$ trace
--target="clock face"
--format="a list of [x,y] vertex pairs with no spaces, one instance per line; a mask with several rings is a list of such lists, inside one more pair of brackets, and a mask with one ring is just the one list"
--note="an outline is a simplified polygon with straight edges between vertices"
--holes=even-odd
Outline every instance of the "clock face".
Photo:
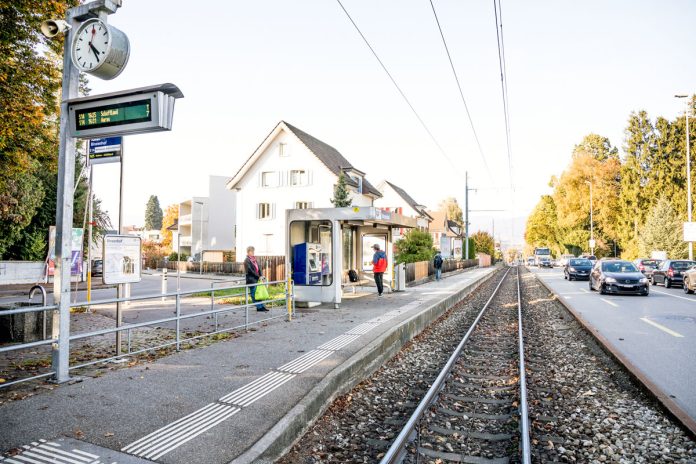
[[73,41],[72,54],[73,61],[78,68],[83,71],[88,72],[98,69],[108,59],[111,37],[109,29],[101,20],[93,19],[84,22],[76,32]]

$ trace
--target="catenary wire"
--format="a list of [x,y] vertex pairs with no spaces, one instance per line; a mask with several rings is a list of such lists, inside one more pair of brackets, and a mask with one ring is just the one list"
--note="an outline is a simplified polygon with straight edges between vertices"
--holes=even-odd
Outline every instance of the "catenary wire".
[[509,174],[512,191],[514,191],[514,187],[511,150],[510,131],[508,98],[506,68],[504,54],[504,48],[502,28],[502,9],[499,0],[493,0],[495,17],[496,33],[501,83],[501,88],[503,104],[505,127],[505,132],[507,151]]
[[457,171],[461,174],[461,170],[453,161],[435,137],[415,108],[400,87],[394,78],[358,26],[340,0],[336,0],[352,24],[389,78],[420,123],[439,150],[452,166]]
[[459,78],[454,65],[437,13],[434,5],[433,0],[429,0],[440,35],[449,61],[460,96],[478,148],[480,154],[489,178],[493,181],[494,179],[492,175],[485,156],[468,107],[460,82]]

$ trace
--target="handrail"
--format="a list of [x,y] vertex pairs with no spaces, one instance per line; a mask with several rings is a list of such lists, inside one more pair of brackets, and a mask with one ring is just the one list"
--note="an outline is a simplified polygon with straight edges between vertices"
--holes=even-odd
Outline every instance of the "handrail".
[[508,274],[510,270],[509,268],[503,277],[497,285],[490,297],[466,333],[429,389],[424,397],[418,405],[402,430],[383,457],[379,464],[392,464],[397,462],[403,457],[402,453],[408,442],[411,434],[418,422],[426,411],[435,400],[438,394],[442,388],[466,343],[493,299],[497,293]]

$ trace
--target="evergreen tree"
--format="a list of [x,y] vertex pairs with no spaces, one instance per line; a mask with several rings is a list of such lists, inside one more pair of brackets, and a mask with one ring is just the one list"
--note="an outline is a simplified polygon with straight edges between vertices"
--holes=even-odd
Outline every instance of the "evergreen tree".
[[668,199],[663,196],[657,202],[648,215],[645,224],[641,230],[638,241],[640,254],[647,257],[653,251],[666,251],[668,258],[674,259],[685,258],[687,254],[687,244],[683,241],[682,232],[682,222]]
[[145,216],[145,223],[144,228],[147,230],[159,230],[162,228],[163,216],[163,212],[160,206],[158,198],[156,195],[151,195],[146,205]]
[[339,176],[337,184],[334,187],[333,198],[329,201],[337,208],[344,207],[348,207],[352,205],[352,198],[350,195],[347,185],[345,176],[342,172]]
[[408,232],[399,240],[395,244],[396,253],[395,258],[396,263],[408,263],[431,260],[434,256],[436,251],[433,245],[433,237],[429,232],[413,229]]

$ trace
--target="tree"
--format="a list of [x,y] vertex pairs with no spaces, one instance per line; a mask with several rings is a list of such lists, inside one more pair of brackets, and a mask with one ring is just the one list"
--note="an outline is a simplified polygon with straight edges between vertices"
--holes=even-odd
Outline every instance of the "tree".
[[163,213],[159,203],[158,197],[155,195],[151,195],[146,205],[145,216],[145,222],[144,226],[145,230],[159,230],[162,228],[163,218]]
[[339,176],[337,184],[334,187],[333,198],[329,201],[337,208],[344,207],[348,207],[352,205],[352,198],[350,195],[347,185],[345,176],[342,172]]
[[439,210],[447,212],[447,218],[460,224],[464,224],[463,212],[457,201],[455,197],[448,197],[441,202],[439,206]]
[[179,208],[177,204],[173,204],[166,207],[162,222],[161,231],[161,236],[162,238],[161,243],[165,250],[171,251],[172,247],[172,242],[173,236],[172,231],[168,229],[171,226],[178,222]]
[[647,217],[645,224],[641,230],[638,241],[640,254],[647,257],[653,251],[665,251],[670,259],[674,259],[685,258],[687,254],[687,246],[682,237],[682,223],[678,215],[674,210],[670,201],[665,197],[660,197],[656,204],[651,210]]
[[495,249],[494,240],[491,234],[485,231],[478,231],[470,236],[473,241],[476,251],[487,254],[493,258],[495,258]]
[[561,249],[559,233],[558,219],[556,205],[552,196],[544,194],[527,219],[525,234],[525,240],[531,249],[538,247],[547,247],[557,254],[560,254]]
[[436,251],[433,245],[433,239],[431,233],[414,229],[408,232],[399,240],[395,244],[396,253],[395,254],[395,263],[409,263],[423,261],[428,261],[434,257]]

